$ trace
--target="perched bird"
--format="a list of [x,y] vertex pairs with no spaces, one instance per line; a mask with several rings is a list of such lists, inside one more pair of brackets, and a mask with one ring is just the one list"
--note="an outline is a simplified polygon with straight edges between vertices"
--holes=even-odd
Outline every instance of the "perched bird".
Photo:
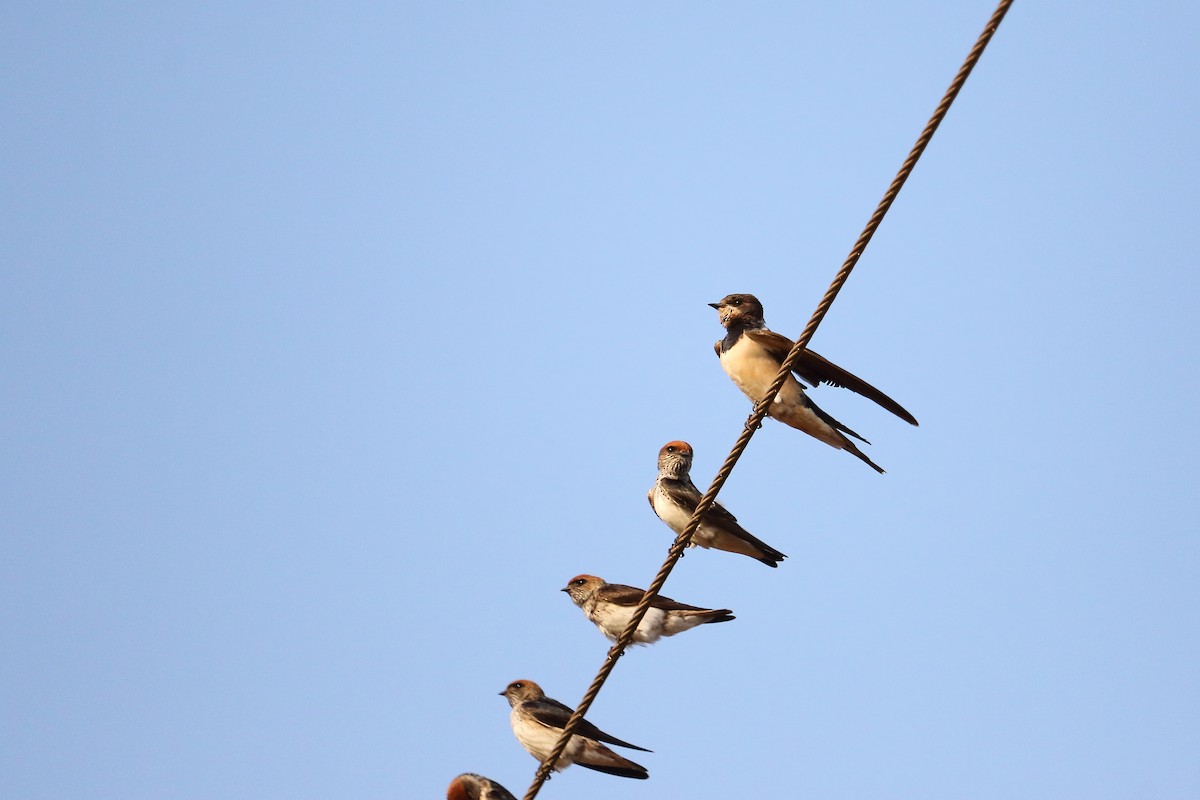
[[[541,763],[551,753],[573,711],[564,704],[547,697],[537,684],[528,680],[519,680],[511,683],[499,694],[506,697],[512,708],[510,719],[515,736],[523,747]],[[582,719],[554,767],[554,771],[561,771],[573,763],[594,770],[618,776],[637,779],[645,779],[650,776],[644,767],[620,756],[605,746],[601,742],[646,752],[650,751],[608,735],[586,720]]]
[[[583,573],[571,579],[563,590],[571,599],[600,630],[607,638],[615,642],[626,627],[644,594],[644,590],[625,585],[606,583],[602,578]],[[631,641],[635,644],[652,644],[664,636],[671,636],[703,624],[729,621],[735,618],[729,609],[706,609],[684,604],[662,596],[656,596],[639,624]]]
[[[918,425],[917,420],[895,401],[876,388],[810,350],[804,349],[793,368],[794,376],[789,376],[768,411],[769,416],[818,439],[837,449],[847,450],[880,473],[885,471],[868,458],[848,437],[852,437],[869,444],[867,440],[817,407],[805,393],[796,375],[814,387],[823,383],[848,389],[868,398],[912,425]],[[714,348],[726,373],[755,405],[764,397],[795,342],[766,328],[761,302],[750,294],[730,294],[717,303],[708,304],[718,311],[721,324],[728,330],[725,338],[715,343]]]
[[514,796],[501,785],[483,776],[471,773],[463,773],[452,780],[447,791],[447,800],[517,800]]
[[[682,532],[691,518],[702,496],[689,475],[693,454],[692,446],[682,441],[670,441],[660,449],[658,457],[659,476],[647,495],[654,512],[677,534]],[[714,502],[709,508],[692,538],[690,545],[717,549],[749,556],[771,567],[775,567],[787,556],[755,537],[739,525],[735,517],[718,503]]]

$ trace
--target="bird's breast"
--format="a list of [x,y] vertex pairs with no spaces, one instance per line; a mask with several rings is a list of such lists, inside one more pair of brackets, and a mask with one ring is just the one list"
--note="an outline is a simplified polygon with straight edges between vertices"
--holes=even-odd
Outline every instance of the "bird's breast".
[[[539,722],[530,715],[514,709],[511,718],[511,725],[517,739],[530,753],[541,761],[552,751],[561,733],[561,729],[552,727]],[[580,745],[573,736],[557,766],[571,763]]]
[[[629,624],[635,610],[635,606],[622,606],[612,603],[604,603],[598,609],[598,621],[604,630],[611,635],[612,640],[616,640]],[[649,608],[636,630],[633,640],[634,643],[644,643],[654,641],[663,624],[664,611],[654,608]]]
[[[764,397],[778,373],[782,363],[765,348],[748,336],[743,336],[720,356],[721,365],[732,380],[751,401],[757,403]],[[789,376],[775,401],[790,404],[801,402],[802,390],[800,385],[793,376]]]
[[684,529],[691,517],[693,509],[685,508],[671,498],[661,486],[656,486],[654,497],[654,509],[661,520],[677,533]]

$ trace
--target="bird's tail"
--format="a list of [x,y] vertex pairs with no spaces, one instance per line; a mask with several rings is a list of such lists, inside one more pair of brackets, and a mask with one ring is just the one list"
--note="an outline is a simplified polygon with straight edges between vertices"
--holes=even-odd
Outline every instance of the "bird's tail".
[[858,458],[871,467],[880,474],[884,474],[885,470],[875,463],[852,442],[846,438],[843,444],[843,448]]
[[703,624],[725,622],[736,619],[730,609],[692,609],[690,610],[674,610],[665,616],[663,624],[663,634],[669,636],[688,630]]
[[741,547],[733,552],[741,552],[773,568],[777,567],[779,562],[787,558],[785,554],[772,547],[743,529],[740,530]]
[[856,439],[866,444],[871,444],[866,439],[825,412],[805,396],[808,408],[834,430],[829,432],[840,441],[836,443],[821,435],[817,432],[810,431],[814,436],[834,446],[848,451],[882,475],[886,471],[875,463],[853,443],[849,437]]
[[592,740],[585,740],[585,745],[575,757],[574,763],[593,770],[616,776],[637,779],[647,779],[649,774],[646,768],[632,761],[622,757],[603,745]]

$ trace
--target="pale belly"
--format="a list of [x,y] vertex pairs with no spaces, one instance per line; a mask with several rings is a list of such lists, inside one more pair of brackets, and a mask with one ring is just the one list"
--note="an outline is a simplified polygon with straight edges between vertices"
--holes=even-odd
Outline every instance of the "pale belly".
[[[511,725],[517,739],[532,755],[540,761],[544,760],[553,749],[562,731],[535,722],[513,713],[511,717]],[[561,770],[572,763],[582,745],[577,736],[572,736],[565,750],[555,765],[555,770]]]
[[[744,337],[731,348],[720,356],[721,365],[728,375],[739,388],[752,402],[757,403],[764,397],[778,373],[780,365],[766,350],[748,338]],[[802,388],[793,376],[789,375],[774,403],[789,405],[802,405]]]
[[654,508],[658,516],[677,534],[685,528],[691,517],[691,513],[675,503],[670,502],[661,492],[656,490]]
[[[615,641],[628,625],[633,615],[634,607],[617,606],[611,605],[606,607],[606,612],[597,612],[598,619],[606,635],[611,639]],[[645,644],[655,642],[661,635],[665,614],[661,609],[650,608],[639,624],[633,638],[633,642]]]
[[[757,404],[766,394],[778,373],[780,365],[763,348],[744,336],[740,341],[721,356],[722,366],[733,381],[751,401]],[[790,374],[767,411],[769,416],[797,429],[802,430],[836,448],[844,448],[844,437],[815,413],[807,402],[802,385]]]
[[[667,500],[660,492],[656,491],[654,508],[659,517],[677,534],[683,531],[691,518],[691,512],[678,505]],[[718,534],[709,525],[702,523],[693,535],[690,545],[710,548],[714,546],[715,538]]]

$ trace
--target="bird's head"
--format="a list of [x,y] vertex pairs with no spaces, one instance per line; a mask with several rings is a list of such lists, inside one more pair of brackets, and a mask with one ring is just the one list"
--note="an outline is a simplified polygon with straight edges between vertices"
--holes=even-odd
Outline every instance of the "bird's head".
[[693,456],[693,451],[691,445],[683,441],[676,440],[666,443],[660,450],[658,456],[658,466],[660,475],[673,478],[683,478],[689,474]]
[[585,574],[580,574],[571,579],[561,591],[566,592],[576,605],[581,605],[595,593],[605,583],[603,579],[596,576]]
[[545,696],[540,686],[534,682],[526,679],[512,681],[500,694],[508,699],[510,706],[514,707],[523,702],[541,699]]
[[710,306],[718,311],[720,322],[726,328],[736,325],[747,328],[765,327],[762,303],[755,296],[748,294],[730,294],[717,303],[709,303]]

